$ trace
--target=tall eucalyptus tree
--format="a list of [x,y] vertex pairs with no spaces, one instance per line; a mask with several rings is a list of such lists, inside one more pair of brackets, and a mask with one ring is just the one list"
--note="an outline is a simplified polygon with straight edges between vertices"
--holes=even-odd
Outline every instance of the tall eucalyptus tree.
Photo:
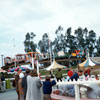
[[25,49],[24,48],[25,52],[35,52],[36,50],[37,45],[34,43],[33,39],[34,39],[36,35],[32,32],[30,33],[28,33],[26,34],[24,43]]

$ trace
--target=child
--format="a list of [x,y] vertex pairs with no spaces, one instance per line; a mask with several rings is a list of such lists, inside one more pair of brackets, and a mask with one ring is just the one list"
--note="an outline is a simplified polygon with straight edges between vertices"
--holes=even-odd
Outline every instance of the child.
[[52,93],[52,85],[53,87],[56,83],[55,80],[51,81],[50,82],[50,78],[51,77],[47,76],[46,75],[45,80],[43,83],[43,94],[44,92],[43,100],[51,100],[51,98],[50,94]]

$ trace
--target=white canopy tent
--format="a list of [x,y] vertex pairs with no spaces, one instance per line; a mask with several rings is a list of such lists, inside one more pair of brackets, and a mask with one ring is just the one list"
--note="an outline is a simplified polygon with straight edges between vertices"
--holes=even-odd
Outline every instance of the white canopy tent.
[[48,67],[45,69],[49,71],[51,70],[58,69],[56,68],[61,69],[66,67],[64,66],[59,64],[54,60],[52,64]]

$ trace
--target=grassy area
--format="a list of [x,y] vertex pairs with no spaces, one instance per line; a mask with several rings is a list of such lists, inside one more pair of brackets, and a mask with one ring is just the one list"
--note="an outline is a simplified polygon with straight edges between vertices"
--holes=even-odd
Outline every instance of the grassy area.
[[69,68],[76,69],[78,67],[76,66],[69,66]]
[[41,75],[49,75],[50,73],[51,72],[41,69],[39,70]]
[[[50,71],[45,71],[47,70],[40,69],[41,76],[42,75],[50,75]],[[67,69],[62,69],[62,73],[64,74],[67,74]],[[70,68],[74,69],[78,67],[76,66],[70,66]],[[57,71],[57,69],[53,71],[54,75]]]
[[[43,80],[45,77],[42,75],[50,75],[50,71],[42,70],[40,70],[40,72]],[[64,69],[62,70],[63,76],[64,77],[66,77],[67,72],[68,71]],[[54,70],[53,73],[55,75],[57,71],[58,70]]]
[[[41,75],[50,75],[50,71],[42,70],[40,70]],[[66,69],[62,69],[62,73],[65,74],[67,73],[67,70]],[[55,74],[57,71],[58,70],[54,70],[53,73]]]

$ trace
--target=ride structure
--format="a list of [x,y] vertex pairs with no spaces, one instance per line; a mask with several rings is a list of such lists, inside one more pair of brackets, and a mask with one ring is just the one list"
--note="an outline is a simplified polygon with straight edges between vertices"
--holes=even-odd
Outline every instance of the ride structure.
[[[7,57],[4,58],[4,66],[2,66],[3,69],[7,69],[15,67],[14,65],[16,62],[16,66],[24,65],[29,64],[33,67],[32,64],[33,61],[34,63],[34,65],[35,67],[39,56],[39,53],[37,52],[29,52],[25,54],[19,54],[15,55],[15,58]],[[32,62],[32,57],[34,59]]]

